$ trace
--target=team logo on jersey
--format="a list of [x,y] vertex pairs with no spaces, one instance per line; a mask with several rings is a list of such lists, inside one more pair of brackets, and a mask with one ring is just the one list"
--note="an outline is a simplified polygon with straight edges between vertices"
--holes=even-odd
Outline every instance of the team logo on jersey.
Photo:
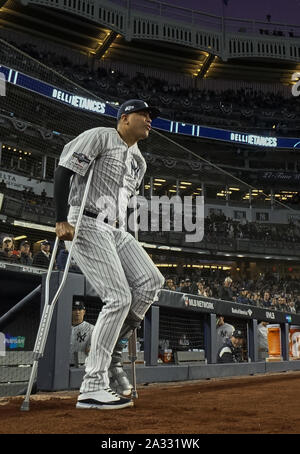
[[140,168],[135,159],[132,159],[131,164],[131,173],[133,177],[137,178],[140,171]]
[[89,164],[90,163],[90,159],[89,159],[82,153],[80,153],[74,152],[73,155],[77,159],[80,164],[84,162],[85,163]]
[[85,341],[87,334],[87,333],[80,334],[82,333],[80,332],[78,332],[77,335],[77,341],[80,343]]

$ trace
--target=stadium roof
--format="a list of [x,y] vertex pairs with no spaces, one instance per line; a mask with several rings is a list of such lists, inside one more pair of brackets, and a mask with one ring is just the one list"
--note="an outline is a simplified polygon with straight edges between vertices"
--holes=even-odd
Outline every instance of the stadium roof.
[[[124,37],[86,19],[43,6],[35,6],[30,4],[26,6],[16,0],[0,0],[0,28],[22,31],[51,41],[55,41],[84,53],[93,54],[100,59],[106,51],[105,57],[112,60],[138,64],[145,66],[192,75],[202,68],[198,77],[217,78],[233,80],[244,80],[266,82],[290,83],[292,74],[300,68],[295,62],[281,61],[268,59],[242,58],[229,59],[226,63],[219,58],[197,49],[167,42],[146,40],[137,40],[127,41]],[[226,8],[234,8],[230,1]]]

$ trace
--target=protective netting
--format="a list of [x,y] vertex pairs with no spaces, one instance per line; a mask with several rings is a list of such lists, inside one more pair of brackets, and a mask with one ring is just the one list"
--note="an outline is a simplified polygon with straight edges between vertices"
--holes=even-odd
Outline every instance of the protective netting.
[[205,346],[204,341],[204,320],[202,314],[197,315],[189,313],[185,311],[178,311],[164,308],[160,308],[159,335],[159,345],[160,355],[164,361],[164,353],[169,351],[173,355],[169,358],[174,361],[174,353],[177,351],[193,351],[204,350]]
[[[190,352],[194,351],[199,352],[203,351],[203,362],[208,354],[205,339],[205,319],[206,315],[199,313],[190,313],[186,311],[169,308],[160,308],[159,331],[159,357],[163,363],[172,363],[176,362],[176,352]],[[248,361],[247,336],[247,321],[229,317],[223,317],[225,323],[230,324],[235,330],[241,330],[244,338],[243,344],[240,350],[241,361]],[[217,330],[216,335],[216,339],[217,353],[225,338],[222,337],[222,341]]]

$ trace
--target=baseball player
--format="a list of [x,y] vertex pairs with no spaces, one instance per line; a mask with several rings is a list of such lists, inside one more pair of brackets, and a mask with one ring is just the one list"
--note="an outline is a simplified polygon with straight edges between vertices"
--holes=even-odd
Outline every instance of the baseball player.
[[226,341],[226,340],[230,338],[235,329],[234,326],[224,321],[224,317],[218,314],[217,319],[217,325],[216,329],[217,337],[217,352],[221,347]]
[[94,325],[84,321],[85,312],[85,307],[82,301],[74,301],[72,308],[72,325],[71,334],[70,357],[70,364],[76,364],[75,356],[77,352],[84,352],[87,357],[90,349],[92,330],[93,332]]
[[258,350],[258,360],[265,360],[268,355],[269,348],[268,343],[268,332],[267,325],[270,324],[266,321],[261,321],[257,326],[257,330]]
[[133,402],[129,395],[125,397],[114,392],[110,386],[110,381],[117,381],[122,386],[126,384],[125,394],[132,391],[127,389],[129,382],[123,369],[121,360],[124,341],[128,340],[135,328],[139,327],[148,309],[164,284],[164,278],[138,241],[125,229],[127,206],[130,197],[136,194],[146,170],[146,163],[138,147],[137,141],[148,138],[152,120],[159,114],[159,110],[140,100],[133,99],[123,103],[118,110],[117,121],[117,128],[100,127],[85,131],[65,146],[55,173],[56,235],[65,242],[68,250],[72,239],[90,166],[94,161],[94,170],[88,196],[77,239],[73,249],[73,256],[77,264],[99,296],[104,304],[96,323],[92,334],[90,351],[85,364],[85,371],[76,406],[78,408],[117,409],[133,406]]
[[244,337],[241,330],[235,330],[232,334],[230,338],[225,340],[225,342],[219,350],[217,357],[217,363],[231,363],[242,362],[242,353],[241,349],[244,341]]

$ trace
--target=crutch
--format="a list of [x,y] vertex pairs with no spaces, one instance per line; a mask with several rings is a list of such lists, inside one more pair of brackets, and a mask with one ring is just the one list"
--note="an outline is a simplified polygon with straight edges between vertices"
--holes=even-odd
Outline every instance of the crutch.
[[35,343],[33,354],[33,364],[29,380],[26,394],[23,402],[21,406],[21,411],[29,411],[29,402],[32,389],[36,377],[39,359],[43,356],[46,343],[50,326],[55,305],[60,294],[64,286],[70,265],[73,247],[76,240],[86,201],[94,169],[95,161],[92,164],[88,177],[78,217],[75,228],[74,235],[70,248],[62,279],[59,287],[51,302],[49,299],[49,283],[54,264],[59,242],[59,238],[57,236],[56,238],[52,254],[47,273],[45,284],[45,302],[41,319]]
[[133,383],[132,396],[134,398],[138,398],[138,395],[136,387],[136,368],[137,352],[136,348],[137,338],[137,328],[135,328],[128,342],[128,349],[129,353],[128,356],[130,363],[131,361],[132,377],[132,385]]
[[[136,347],[137,341],[137,328],[135,328],[129,340],[128,345],[128,356],[130,363],[131,361],[132,382],[133,386],[132,395],[133,398],[138,398],[138,395],[136,387],[136,369],[137,351]],[[136,240],[138,241],[137,215],[137,207],[136,198],[135,200],[134,209],[133,213],[134,219],[134,235]]]

